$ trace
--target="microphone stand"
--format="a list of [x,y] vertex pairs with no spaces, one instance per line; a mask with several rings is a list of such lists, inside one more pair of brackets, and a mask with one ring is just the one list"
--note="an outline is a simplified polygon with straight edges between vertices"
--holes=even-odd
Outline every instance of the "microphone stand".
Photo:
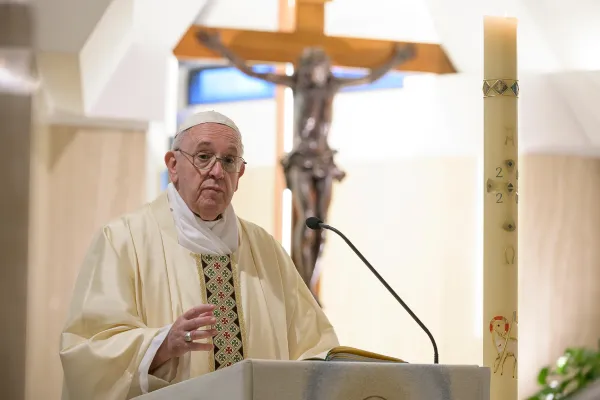
[[439,356],[436,342],[433,336],[429,330],[412,311],[406,304],[367,260],[345,235],[335,228],[320,221],[319,222],[319,227],[333,231],[343,239],[346,243],[378,279],[396,300],[425,332],[429,338],[432,344],[434,352],[434,364],[439,364]]

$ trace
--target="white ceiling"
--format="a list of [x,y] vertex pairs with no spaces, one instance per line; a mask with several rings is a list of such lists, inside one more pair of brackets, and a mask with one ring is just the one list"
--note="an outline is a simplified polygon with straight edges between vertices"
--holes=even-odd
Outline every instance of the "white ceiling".
[[[600,52],[596,50],[596,41],[600,36],[600,0],[577,0],[573,2],[554,0],[506,0],[500,1],[482,0],[371,0],[367,3],[362,0],[334,0],[326,5],[326,32],[331,35],[388,39],[392,40],[442,43],[460,72],[477,72],[481,68],[482,52],[482,21],[484,15],[504,15],[517,17],[519,21],[519,66],[522,71],[557,72],[568,70],[600,70]],[[218,0],[197,19],[196,23],[208,26],[266,30],[277,30],[278,10],[278,0]]]
[[[524,69],[543,70],[587,70],[600,69],[600,53],[597,49],[597,41],[600,35],[600,0],[577,0],[573,2],[558,0],[505,0],[501,2],[474,0],[370,0],[367,4],[362,0],[335,0],[327,4],[326,29],[329,34],[428,42],[439,42],[443,44],[462,71],[473,68],[481,59],[478,53],[480,47],[482,16],[486,14],[509,15],[519,17],[520,45],[520,60]],[[119,0],[30,0],[36,11],[38,26],[36,37],[38,48],[43,51],[75,53],[81,50],[110,3]],[[213,26],[268,30],[277,30],[278,0],[212,0],[204,15],[197,18],[197,22]],[[162,20],[154,19],[154,30],[166,29],[176,22],[164,16]],[[177,7],[175,1],[170,3],[170,10]],[[198,11],[204,2],[198,2]]]
[[[439,39],[425,2],[421,0],[371,0],[366,8],[363,0],[336,0],[326,4],[326,33],[332,35],[429,42],[438,43]],[[273,31],[278,30],[278,6],[279,0],[255,0],[251,1],[229,0],[220,0],[212,5],[195,21],[199,24],[210,26]],[[252,14],[252,18],[247,17]]]
[[37,46],[41,51],[75,53],[79,52],[99,21],[112,0],[29,0],[34,8],[36,20],[36,40]]
[[[80,112],[82,118],[110,119],[148,122],[164,120],[167,113],[165,106],[169,91],[168,83],[173,70],[172,50],[203,8],[206,0],[107,0],[36,0],[34,7],[35,15],[38,22],[37,47],[42,57],[38,57],[40,72],[48,97],[49,114],[66,113],[65,118],[71,120]],[[64,91],[72,91],[73,94],[65,95]],[[80,104],[73,104],[76,99],[80,99]],[[66,75],[63,71],[77,72]],[[52,88],[61,93],[51,93]],[[44,70],[45,65],[52,70]],[[69,104],[64,103],[68,98]]]
[[[64,92],[66,87],[72,88],[74,95],[47,95],[56,109],[81,110],[84,116],[150,121],[162,120],[168,112],[165,105],[169,92],[167,82],[174,69],[171,50],[194,21],[202,25],[264,30],[277,30],[279,0],[70,0],[31,0],[35,8],[37,21],[37,47],[44,53],[60,53],[60,57],[51,57],[41,66],[50,65],[62,74],[41,74],[49,79],[54,76],[61,79],[45,87]],[[377,38],[396,40],[441,43],[460,73],[481,76],[483,53],[483,15],[504,15],[517,17],[519,21],[519,69],[522,73],[547,75],[544,85],[553,85],[552,89],[539,87],[561,98],[564,110],[570,112],[578,122],[572,140],[565,136],[561,143],[586,143],[600,147],[600,133],[596,133],[600,121],[593,106],[600,101],[599,81],[600,59],[597,42],[600,35],[600,0],[577,0],[569,2],[561,0],[401,0],[335,0],[327,4],[326,31],[331,35]],[[68,98],[73,103],[66,106],[60,102]],[[545,132],[539,132],[539,143],[543,142]],[[548,144],[559,147],[560,143],[553,142]],[[78,98],[82,105],[73,105]]]
[[279,0],[210,0],[200,15],[196,18],[195,22],[208,26],[230,28],[274,31],[278,30],[278,26]]
[[575,0],[571,1],[557,0],[521,0],[534,16],[537,23],[544,30],[545,38],[556,53],[564,69],[569,70],[600,70],[600,51],[598,51],[598,43],[600,39],[600,0]]

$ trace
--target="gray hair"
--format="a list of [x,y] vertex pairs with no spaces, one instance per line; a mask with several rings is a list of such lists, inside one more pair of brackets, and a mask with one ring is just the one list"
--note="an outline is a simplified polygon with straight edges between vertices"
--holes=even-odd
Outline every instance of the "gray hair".
[[179,149],[181,145],[183,138],[187,132],[187,131],[192,128],[188,128],[188,129],[177,133],[174,138],[171,145],[171,151],[174,151]]

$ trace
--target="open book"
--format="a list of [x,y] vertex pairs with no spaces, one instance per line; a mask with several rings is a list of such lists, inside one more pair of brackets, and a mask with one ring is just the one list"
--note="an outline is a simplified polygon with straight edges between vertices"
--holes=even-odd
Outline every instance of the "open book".
[[325,358],[309,358],[308,361],[343,361],[366,362],[382,362],[405,363],[407,362],[403,360],[366,351],[350,347],[340,346],[332,349],[326,354]]

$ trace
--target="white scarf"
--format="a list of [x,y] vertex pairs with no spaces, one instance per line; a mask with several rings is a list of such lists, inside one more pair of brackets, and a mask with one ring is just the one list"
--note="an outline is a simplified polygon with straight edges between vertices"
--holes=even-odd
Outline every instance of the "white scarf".
[[236,251],[239,245],[237,219],[231,203],[227,208],[219,220],[213,221],[205,221],[198,217],[191,211],[178,192],[172,183],[168,183],[167,192],[168,200],[173,213],[175,225],[178,233],[179,244],[189,250],[197,254],[220,255],[230,255]]

